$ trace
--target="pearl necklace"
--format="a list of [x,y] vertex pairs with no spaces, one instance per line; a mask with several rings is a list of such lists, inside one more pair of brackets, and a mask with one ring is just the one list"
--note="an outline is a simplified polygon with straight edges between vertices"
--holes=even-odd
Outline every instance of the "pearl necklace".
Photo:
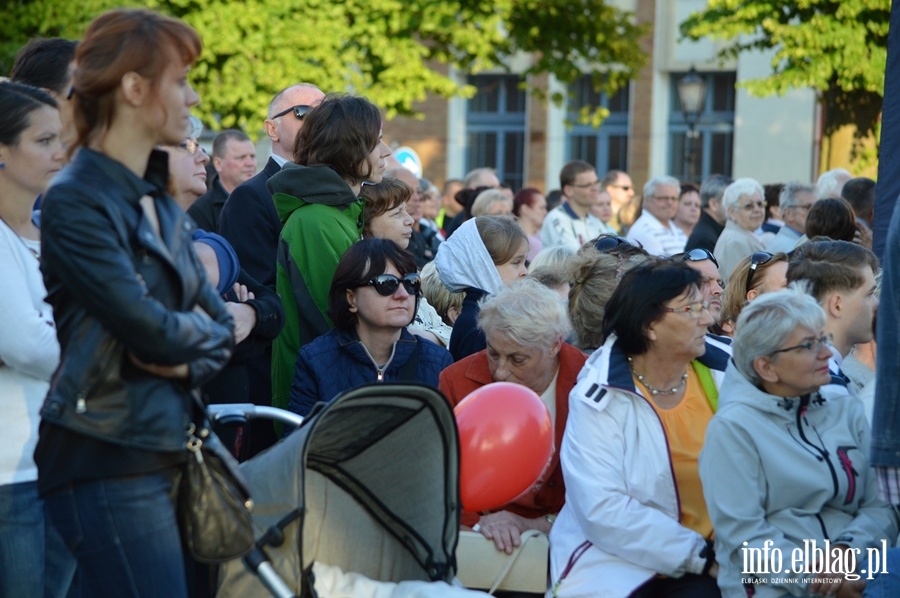
[[642,375],[638,374],[634,368],[633,360],[629,355],[627,358],[632,373],[637,380],[650,391],[652,395],[672,395],[677,393],[686,383],[688,379],[688,372],[686,368],[683,374],[681,381],[674,387],[669,390],[662,390],[654,388],[647,383]]

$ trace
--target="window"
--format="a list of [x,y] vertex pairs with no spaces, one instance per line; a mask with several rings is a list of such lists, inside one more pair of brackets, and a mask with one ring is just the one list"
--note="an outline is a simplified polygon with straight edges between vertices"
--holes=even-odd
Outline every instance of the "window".
[[[689,153],[688,127],[683,114],[677,90],[677,81],[687,73],[671,73],[669,129],[669,172],[681,180],[699,182],[711,174],[723,174],[731,177],[733,161],[733,147],[736,75],[732,72],[700,74],[707,79],[707,94],[703,112],[696,127],[693,156]],[[689,157],[693,158],[692,163],[687,162]]]
[[524,156],[526,121],[526,91],[518,86],[525,81],[522,77],[515,75],[478,75],[469,77],[468,83],[476,88],[476,94],[468,101],[466,167],[467,171],[480,167],[490,167],[495,169],[501,182],[517,190],[522,187],[524,180]]
[[[630,91],[628,87],[619,90],[610,98],[594,89],[589,75],[584,75],[573,87],[567,117],[572,126],[567,135],[567,161],[582,160],[595,165],[599,178],[612,169],[628,171],[628,141]],[[586,124],[578,123],[579,111],[586,106],[604,106],[611,112],[598,129]]]

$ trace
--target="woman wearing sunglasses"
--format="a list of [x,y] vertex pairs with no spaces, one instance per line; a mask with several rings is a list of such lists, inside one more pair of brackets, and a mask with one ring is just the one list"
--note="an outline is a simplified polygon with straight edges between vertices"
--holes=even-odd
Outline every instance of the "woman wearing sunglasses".
[[[705,444],[700,457],[700,475],[715,534],[719,586],[726,598],[771,598],[802,595],[859,595],[844,592],[855,585],[843,575],[874,571],[866,559],[866,549],[890,547],[898,533],[897,521],[890,506],[878,498],[875,475],[868,465],[870,435],[862,403],[848,394],[819,395],[819,388],[831,382],[828,364],[831,351],[824,329],[826,315],[813,297],[789,288],[759,297],[741,312],[732,346],[734,357],[726,372],[722,387],[728,389],[727,399],[708,427]],[[831,548],[825,553],[831,573],[814,573],[810,544],[824,550],[829,539]],[[772,571],[772,559],[760,558],[764,550],[770,557],[782,556],[780,571]]]
[[339,260],[329,292],[329,315],[336,328],[301,348],[297,358],[291,390],[289,409],[305,417],[317,402],[331,402],[340,393],[368,383],[400,381],[417,382],[437,388],[439,373],[453,362],[446,350],[431,342],[420,340],[405,329],[414,317],[422,283],[413,257],[390,240],[366,239],[351,246]]
[[735,268],[726,286],[721,318],[723,330],[728,336],[733,336],[735,323],[744,307],[761,295],[765,293],[781,290],[787,286],[786,274],[788,267],[788,256],[784,253],[771,253],[763,251],[758,251],[740,261]]
[[713,252],[718,260],[720,273],[723,279],[727,281],[740,260],[764,248],[754,232],[760,228],[766,217],[766,206],[763,188],[755,179],[743,178],[732,182],[724,191],[722,202],[727,218],[725,227],[718,239]]
[[697,462],[708,422],[712,419],[728,354],[707,341],[706,330],[713,320],[702,297],[699,272],[680,262],[652,259],[627,271],[606,306],[603,324],[604,344],[589,357],[569,398],[569,415],[560,456],[566,487],[565,505],[551,529],[551,577],[558,597],[593,596],[647,598],[674,596],[718,598],[712,542],[713,529],[703,497]]

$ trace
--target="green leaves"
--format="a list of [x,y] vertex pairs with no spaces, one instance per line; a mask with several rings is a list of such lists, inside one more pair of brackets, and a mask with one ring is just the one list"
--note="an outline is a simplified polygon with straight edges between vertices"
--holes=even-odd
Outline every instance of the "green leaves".
[[[647,58],[637,43],[648,27],[635,25],[633,15],[606,4],[606,0],[364,0],[133,0],[130,4],[144,6],[182,19],[197,29],[205,43],[204,53],[190,76],[202,99],[196,111],[206,124],[216,124],[216,128],[239,127],[251,134],[259,130],[272,95],[295,82],[313,82],[325,91],[345,91],[366,96],[385,110],[387,116],[416,114],[415,106],[430,92],[445,97],[471,92],[450,78],[441,64],[471,73],[500,68],[520,51],[533,55],[525,75],[553,74],[564,83],[574,82],[584,70],[593,74],[596,84],[610,94],[634,77]],[[15,51],[33,35],[80,38],[91,19],[105,10],[122,5],[121,0],[0,0],[3,17],[0,29],[0,61],[0,73],[8,72]],[[593,119],[598,122],[602,112],[595,112]]]

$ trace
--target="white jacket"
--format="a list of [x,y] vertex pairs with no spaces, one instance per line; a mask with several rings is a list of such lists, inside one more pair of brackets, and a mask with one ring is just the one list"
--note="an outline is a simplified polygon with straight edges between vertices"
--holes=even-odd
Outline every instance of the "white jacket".
[[[704,537],[679,524],[680,505],[667,442],[661,421],[647,399],[635,388],[626,356],[616,344],[614,335],[588,359],[570,396],[570,410],[561,451],[561,460],[566,486],[566,502],[550,532],[552,594],[562,597],[625,597],[657,573],[677,578],[687,572],[700,573],[706,562],[699,555],[706,545]],[[708,335],[706,354],[697,360],[708,368],[717,387],[729,359],[730,349],[726,341]]]

